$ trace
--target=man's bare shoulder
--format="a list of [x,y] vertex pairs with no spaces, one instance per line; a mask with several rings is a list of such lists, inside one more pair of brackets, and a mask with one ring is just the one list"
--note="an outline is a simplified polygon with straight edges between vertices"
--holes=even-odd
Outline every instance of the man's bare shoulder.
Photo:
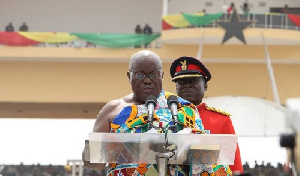
[[125,96],[121,99],[125,102],[124,103],[134,104],[133,95],[134,94],[129,94]]
[[109,132],[110,130],[110,125],[114,118],[121,112],[124,107],[129,106],[133,104],[132,94],[130,94],[118,99],[109,101],[100,111],[97,117],[96,121],[94,125],[94,132]]
[[132,97],[134,96],[132,94],[128,94],[130,95],[127,95],[119,99],[112,100],[105,105],[104,108],[109,108],[107,109],[116,108],[119,106],[125,107],[127,105],[132,105],[134,102]]
[[133,95],[131,94],[129,94],[119,99],[113,100],[112,100],[105,105],[100,111],[98,116],[102,116],[103,115],[107,116],[110,120],[111,121],[115,116],[119,114],[124,107],[129,106],[134,104],[133,97],[132,99]]

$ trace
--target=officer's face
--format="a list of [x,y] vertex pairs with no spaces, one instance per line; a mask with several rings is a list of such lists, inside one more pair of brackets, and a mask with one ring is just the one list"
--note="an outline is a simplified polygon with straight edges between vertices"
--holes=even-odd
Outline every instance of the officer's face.
[[194,78],[184,78],[176,80],[176,87],[177,95],[191,102],[196,105],[200,104],[201,103],[204,96],[204,91],[206,90],[207,86],[207,85],[203,77],[196,77]]

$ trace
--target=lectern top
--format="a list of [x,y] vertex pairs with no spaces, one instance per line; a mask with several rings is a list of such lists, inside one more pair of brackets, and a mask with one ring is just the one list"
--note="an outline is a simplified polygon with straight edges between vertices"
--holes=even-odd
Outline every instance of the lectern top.
[[117,133],[119,134],[111,133],[91,133],[89,137],[90,159],[90,163],[120,163],[124,162],[137,163],[145,163],[156,164],[156,157],[158,154],[171,151],[172,147],[176,146],[175,156],[169,160],[169,164],[233,164],[234,162],[235,151],[237,144],[237,135],[223,134],[218,135],[216,134],[168,134],[168,145],[166,147],[165,134],[155,133]]

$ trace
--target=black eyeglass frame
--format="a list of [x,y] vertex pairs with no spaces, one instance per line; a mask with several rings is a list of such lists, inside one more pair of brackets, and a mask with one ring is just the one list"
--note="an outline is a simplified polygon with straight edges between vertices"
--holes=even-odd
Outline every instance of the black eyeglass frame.
[[138,80],[143,80],[147,77],[152,80],[157,79],[161,76],[161,75],[160,71],[154,71],[148,74],[146,74],[140,71],[134,72],[130,70],[128,71],[133,74]]

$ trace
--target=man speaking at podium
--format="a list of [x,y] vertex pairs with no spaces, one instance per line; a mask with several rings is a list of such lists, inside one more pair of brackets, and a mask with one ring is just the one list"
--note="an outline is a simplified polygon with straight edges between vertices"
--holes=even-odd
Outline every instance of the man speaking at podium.
[[[207,89],[207,82],[211,79],[211,75],[208,69],[197,59],[192,57],[188,57],[184,56],[174,60],[170,68],[170,72],[172,79],[176,84],[177,95],[187,100],[196,105],[203,123],[205,129],[210,131],[210,134],[235,134],[235,131],[232,122],[230,118],[230,114],[215,108],[208,106],[202,102],[203,96],[204,98],[204,93]],[[243,173],[243,167],[241,162],[240,151],[238,145],[237,147],[235,155],[234,165],[230,165],[230,169],[231,169],[233,173],[239,174]]]
[[[173,119],[172,113],[168,106],[167,100],[172,94],[162,90],[162,81],[163,77],[162,62],[159,56],[154,52],[147,50],[143,50],[134,54],[131,58],[129,64],[129,70],[127,74],[133,93],[126,96],[120,99],[111,101],[106,104],[99,113],[93,128],[93,132],[112,133],[142,133],[156,130],[163,133],[167,130],[169,131],[167,127],[172,123]],[[178,115],[176,132],[185,129],[190,129],[191,133],[199,134],[206,133],[198,113],[195,106],[189,102],[179,97],[175,97],[178,101],[177,113]],[[220,175],[225,176],[232,175],[230,168],[226,165],[188,165],[184,166],[169,166],[167,169],[167,175],[200,175]],[[123,163],[119,165],[114,164],[110,164],[107,173],[108,176],[118,175],[151,176],[155,176],[159,174],[156,165],[148,164]],[[149,108],[146,101],[148,100],[149,96],[155,97],[155,103],[153,115],[150,119],[149,115]],[[85,166],[98,170],[104,167],[104,164],[91,163],[84,161]]]

